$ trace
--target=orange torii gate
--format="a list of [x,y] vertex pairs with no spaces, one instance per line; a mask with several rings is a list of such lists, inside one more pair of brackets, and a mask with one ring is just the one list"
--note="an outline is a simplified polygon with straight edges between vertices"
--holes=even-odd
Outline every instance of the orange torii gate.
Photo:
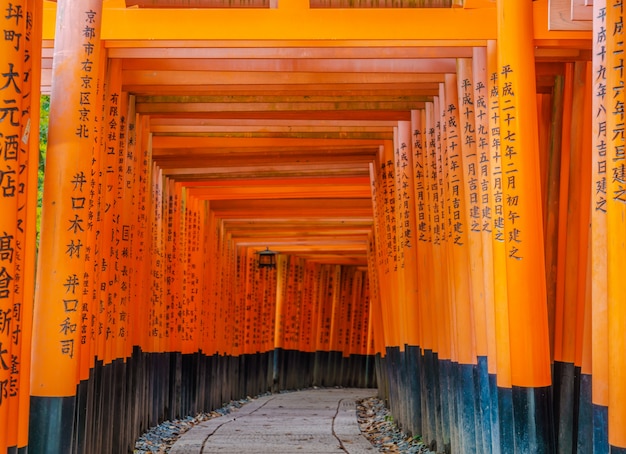
[[[481,0],[388,3],[327,1],[115,0],[57,1],[12,0],[2,2],[3,41],[0,62],[0,429],[0,449],[9,452],[125,452],[142,431],[162,420],[218,407],[225,401],[266,391],[317,385],[377,386],[401,426],[440,452],[626,452],[624,266],[623,48],[622,1]],[[39,92],[50,93],[50,119],[39,245],[36,240]],[[257,252],[268,247],[279,252],[276,269],[257,268]]]

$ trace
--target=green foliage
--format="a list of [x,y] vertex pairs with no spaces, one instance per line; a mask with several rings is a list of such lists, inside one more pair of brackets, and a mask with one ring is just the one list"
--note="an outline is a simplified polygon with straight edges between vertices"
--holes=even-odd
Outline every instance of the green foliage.
[[48,135],[49,119],[50,95],[42,95],[40,98],[40,117],[39,140],[39,157],[38,180],[37,216],[37,237],[39,238],[42,202],[43,198],[43,186]]

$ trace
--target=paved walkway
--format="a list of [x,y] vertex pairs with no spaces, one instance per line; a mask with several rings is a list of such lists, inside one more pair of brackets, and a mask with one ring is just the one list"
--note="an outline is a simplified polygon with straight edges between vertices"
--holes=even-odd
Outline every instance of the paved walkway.
[[184,434],[170,450],[170,454],[251,453],[260,454],[331,453],[335,454],[343,452],[353,454],[375,453],[376,449],[361,435],[356,418],[356,400],[377,394],[375,389],[314,389],[310,390],[270,395],[259,398],[224,416],[202,422]]

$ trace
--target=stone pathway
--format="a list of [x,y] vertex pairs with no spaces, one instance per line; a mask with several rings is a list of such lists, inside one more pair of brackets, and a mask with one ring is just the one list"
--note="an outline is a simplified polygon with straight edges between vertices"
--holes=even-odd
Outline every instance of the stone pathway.
[[330,389],[317,389],[268,395],[254,400],[224,416],[202,422],[183,434],[170,450],[170,454],[250,453],[261,454],[297,453],[308,454],[328,454],[332,453],[367,454],[377,451],[366,438],[361,435],[356,416],[356,401],[377,394],[375,389],[355,389],[334,388]]

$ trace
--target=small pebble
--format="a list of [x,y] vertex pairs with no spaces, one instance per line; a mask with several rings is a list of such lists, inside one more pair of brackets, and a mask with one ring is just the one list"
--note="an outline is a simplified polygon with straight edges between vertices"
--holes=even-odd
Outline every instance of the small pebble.
[[221,408],[215,410],[208,413],[201,413],[195,416],[189,416],[184,418],[171,421],[165,421],[158,425],[152,428],[137,439],[133,453],[136,454],[166,454],[182,434],[201,422],[228,414],[234,409],[238,408],[253,399],[249,397],[248,398],[230,402]]
[[401,431],[394,422],[393,417],[385,406],[383,401],[376,397],[372,397],[361,400],[357,402],[357,419],[362,433],[379,452],[415,454],[422,453],[431,453],[419,437],[412,437]]

